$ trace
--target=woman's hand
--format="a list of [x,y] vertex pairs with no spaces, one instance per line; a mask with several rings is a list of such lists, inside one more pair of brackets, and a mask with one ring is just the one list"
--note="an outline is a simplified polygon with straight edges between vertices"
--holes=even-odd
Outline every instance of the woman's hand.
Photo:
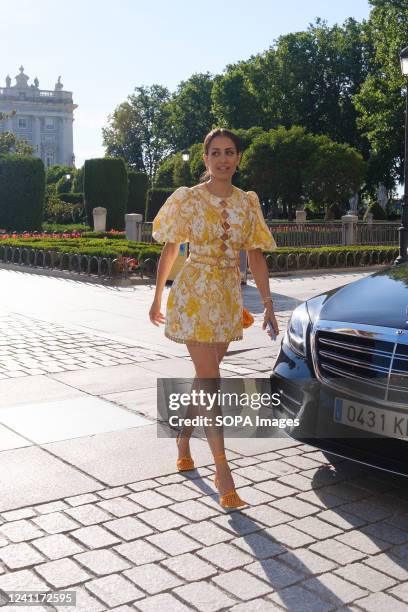
[[160,323],[164,323],[165,322],[165,318],[161,311],[161,304],[160,300],[154,299],[154,300],[151,307],[149,311],[149,316],[150,320],[154,325],[158,327]]
[[[273,308],[272,302],[268,302],[264,310],[264,321],[262,327],[263,330],[265,330],[267,326],[268,321],[270,321],[276,335],[276,337],[279,333],[279,328],[275,315]],[[267,331],[268,335],[272,338],[271,332]]]

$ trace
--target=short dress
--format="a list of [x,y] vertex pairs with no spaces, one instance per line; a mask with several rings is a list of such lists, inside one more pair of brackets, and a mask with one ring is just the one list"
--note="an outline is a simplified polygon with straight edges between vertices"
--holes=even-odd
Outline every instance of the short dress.
[[168,296],[165,325],[165,336],[175,342],[206,346],[212,346],[239,340],[243,338],[241,279],[239,264],[239,250],[261,249],[267,251],[276,249],[277,245],[264,219],[258,197],[254,191],[245,192],[234,186],[231,196],[222,198],[212,194],[204,184],[192,187],[179,187],[166,201],[154,219],[152,233],[154,239],[159,242],[189,243],[189,255],[174,281]]

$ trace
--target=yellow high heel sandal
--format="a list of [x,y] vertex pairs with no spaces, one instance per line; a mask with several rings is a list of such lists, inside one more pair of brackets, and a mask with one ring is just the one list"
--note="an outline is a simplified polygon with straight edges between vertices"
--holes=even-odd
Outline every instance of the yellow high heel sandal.
[[[190,471],[195,469],[194,461],[190,455],[189,456],[185,456],[178,459],[177,458],[176,464],[177,470],[180,472],[186,471]],[[178,446],[178,442],[181,434],[177,434],[176,441],[177,446]]]
[[[245,501],[241,499],[235,489],[234,489],[222,495],[220,493],[219,502],[222,508],[229,509],[233,509],[248,505]],[[213,456],[215,464],[220,463],[227,463],[226,455],[222,453]],[[214,480],[215,485],[219,490],[219,481],[217,475],[215,475]]]

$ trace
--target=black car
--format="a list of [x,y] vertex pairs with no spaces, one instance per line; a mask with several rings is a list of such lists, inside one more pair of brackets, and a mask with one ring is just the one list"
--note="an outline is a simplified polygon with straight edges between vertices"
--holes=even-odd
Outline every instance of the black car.
[[289,419],[298,419],[299,425],[286,427],[286,433],[296,439],[304,441],[327,452],[408,476],[408,263],[382,270],[357,281],[323,293],[303,303],[294,310],[281,345],[281,349],[271,376],[271,390],[280,394],[281,403],[278,409],[280,416]]

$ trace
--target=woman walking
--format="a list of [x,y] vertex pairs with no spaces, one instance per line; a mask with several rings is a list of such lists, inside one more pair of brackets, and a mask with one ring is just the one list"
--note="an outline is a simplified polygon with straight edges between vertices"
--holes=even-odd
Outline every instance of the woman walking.
[[[195,368],[196,376],[193,385],[199,388],[219,380],[221,362],[227,351],[230,342],[242,339],[242,301],[239,262],[239,249],[247,250],[249,266],[264,305],[263,330],[270,321],[275,333],[279,333],[270,293],[268,270],[262,251],[276,249],[276,243],[265,223],[256,192],[243,192],[231,183],[241,158],[240,144],[236,134],[226,129],[219,128],[211,131],[204,140],[204,160],[207,170],[204,182],[190,188],[181,186],[167,200],[153,221],[153,239],[165,243],[158,265],[155,296],[149,313],[151,322],[157,326],[165,321],[165,336],[174,341],[186,344]],[[236,493],[232,475],[225,455],[224,436],[220,428],[206,427],[205,431],[216,467],[215,483],[220,495],[220,505],[225,508],[236,508],[246,504]],[[169,293],[165,318],[161,311],[162,292],[179,250],[179,243],[189,242],[190,254],[176,278]],[[178,455],[177,466],[179,471],[195,469],[189,443],[193,428],[184,428],[177,438]]]

